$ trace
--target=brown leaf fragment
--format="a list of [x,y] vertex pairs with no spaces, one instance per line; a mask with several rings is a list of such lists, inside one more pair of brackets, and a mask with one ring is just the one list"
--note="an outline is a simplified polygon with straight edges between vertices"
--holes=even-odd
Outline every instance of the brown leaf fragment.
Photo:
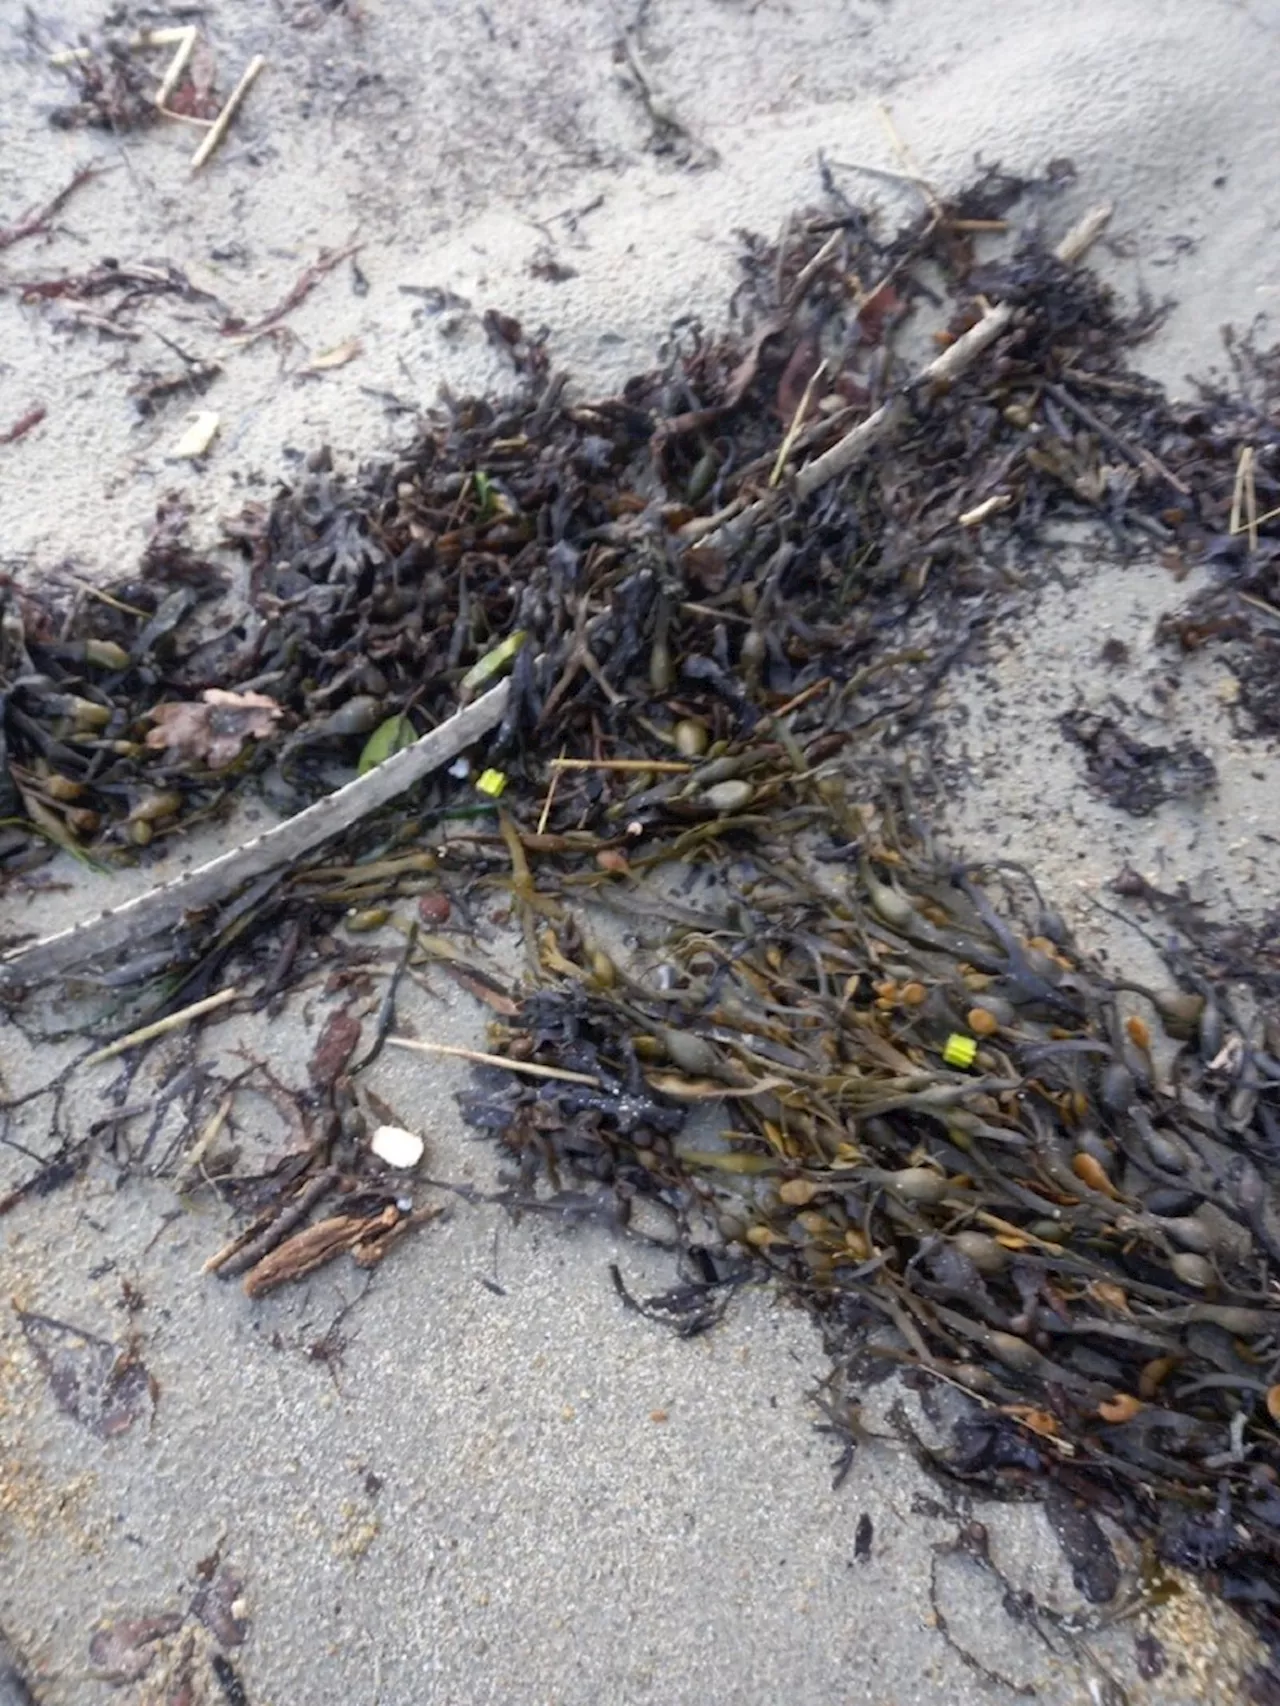
[[148,733],[145,744],[152,749],[167,749],[170,760],[181,763],[204,763],[211,769],[225,769],[234,762],[251,739],[269,740],[282,713],[281,705],[267,696],[254,692],[237,693],[219,689],[206,689],[201,703],[177,702],[159,705],[150,713],[154,726]]
[[153,1411],[160,1391],[132,1343],[124,1348],[48,1316],[16,1310],[21,1329],[46,1378],[58,1408],[100,1438],[110,1439],[127,1431],[149,1405]]
[[906,304],[890,283],[884,283],[864,298],[857,312],[857,328],[860,342],[867,345],[878,345],[883,342],[887,322],[895,315],[900,313]]
[[202,1584],[191,1599],[190,1611],[209,1631],[223,1648],[230,1648],[242,1645],[247,1637],[249,1626],[248,1618],[236,1613],[243,1591],[243,1581],[225,1564],[217,1572],[212,1579]]
[[324,1026],[308,1067],[309,1075],[313,1084],[320,1088],[330,1086],[347,1066],[359,1043],[361,1035],[361,1023],[349,1008],[341,1008],[331,1013]]
[[154,1660],[158,1641],[177,1632],[185,1621],[181,1613],[167,1613],[137,1618],[125,1618],[101,1625],[89,1641],[89,1661],[100,1679],[118,1686],[136,1681],[146,1674]]

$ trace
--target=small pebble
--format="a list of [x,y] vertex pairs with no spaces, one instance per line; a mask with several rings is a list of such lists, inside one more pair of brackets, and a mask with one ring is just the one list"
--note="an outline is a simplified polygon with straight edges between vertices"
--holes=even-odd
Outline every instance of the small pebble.
[[402,1128],[385,1125],[376,1129],[370,1141],[371,1151],[389,1166],[401,1170],[411,1169],[419,1163],[425,1151],[425,1144],[421,1137]]

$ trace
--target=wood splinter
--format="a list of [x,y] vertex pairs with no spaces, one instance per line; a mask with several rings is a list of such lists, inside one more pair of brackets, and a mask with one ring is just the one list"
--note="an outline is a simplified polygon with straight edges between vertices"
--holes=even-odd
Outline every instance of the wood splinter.
[[194,173],[202,168],[220,145],[238,109],[253,83],[265,67],[266,61],[262,55],[255,55],[247,67],[191,159],[191,169]]
[[358,1265],[369,1269],[379,1263],[392,1245],[412,1229],[438,1217],[444,1210],[437,1205],[406,1214],[390,1203],[376,1216],[337,1215],[322,1220],[292,1236],[258,1262],[244,1277],[243,1288],[248,1296],[256,1299],[281,1285],[305,1277],[347,1251]]

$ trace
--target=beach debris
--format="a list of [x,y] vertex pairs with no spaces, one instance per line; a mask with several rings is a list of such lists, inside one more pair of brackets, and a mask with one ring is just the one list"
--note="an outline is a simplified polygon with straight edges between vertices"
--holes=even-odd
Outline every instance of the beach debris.
[[318,258],[305,269],[283,299],[274,307],[253,321],[247,322],[235,316],[225,318],[220,329],[225,335],[246,341],[270,331],[307,297],[318,282],[344,260],[356,254],[362,246],[358,243],[351,243],[339,249],[322,251]]
[[437,1217],[443,1210],[436,1206],[405,1212],[394,1203],[389,1203],[376,1214],[364,1215],[340,1214],[317,1221],[287,1239],[247,1271],[242,1285],[248,1297],[257,1298],[282,1285],[302,1278],[347,1252],[356,1264],[367,1269],[378,1264],[404,1233]]
[[189,424],[168,454],[170,460],[199,460],[207,454],[221,426],[221,418],[217,411],[197,411],[191,418]]
[[131,1032],[84,1058],[79,1064],[85,1068],[105,1062],[128,1050],[169,1034],[228,1005],[241,997],[241,989],[234,987],[228,987]]
[[247,843],[209,861],[184,876],[106,911],[90,920],[0,955],[0,986],[26,986],[169,928],[191,910],[232,895],[254,878],[292,863],[352,826],[489,732],[505,715],[509,693],[505,682],[390,760]]
[[51,63],[65,73],[74,90],[75,100],[51,109],[48,123],[60,130],[87,128],[121,134],[149,127],[161,117],[153,96],[154,77],[150,66],[137,54],[143,40],[137,37],[137,44],[110,36],[93,47],[85,46],[64,50],[52,56]]
[[1087,772],[1093,789],[1112,804],[1133,816],[1149,816],[1170,799],[1200,796],[1216,786],[1216,770],[1211,759],[1184,739],[1169,747],[1144,743],[1125,730],[1112,716],[1079,708],[1062,716],[1059,724],[1065,736],[1085,751]]
[[204,764],[213,770],[225,769],[236,761],[249,741],[270,740],[282,713],[282,707],[268,696],[254,692],[234,692],[210,687],[203,692],[200,702],[169,702],[158,705],[149,715],[153,726],[146,736],[147,746],[164,751],[169,762]]
[[66,185],[45,203],[22,216],[12,225],[0,227],[0,250],[7,249],[22,240],[49,232],[50,222],[79,187],[98,176],[104,168],[95,162],[78,169]]
[[251,87],[266,66],[266,59],[261,55],[255,55],[250,61],[207,133],[191,158],[191,169],[194,173],[204,167],[221,144],[235,115]]
[[337,1008],[329,1015],[308,1065],[308,1074],[313,1084],[319,1087],[331,1086],[346,1069],[360,1041],[361,1033],[361,1021],[349,1008]]
[[217,1681],[228,1706],[249,1706],[248,1697],[241,1679],[231,1662],[222,1654],[216,1652],[210,1655],[210,1667]]
[[145,371],[129,388],[129,392],[140,415],[149,416],[174,397],[185,396],[192,398],[201,394],[220,376],[223,370],[219,362],[197,360],[178,351],[183,356],[184,366],[180,371],[165,373]]
[[219,1564],[214,1556],[212,1573],[204,1576],[191,1599],[189,1614],[198,1619],[223,1648],[234,1648],[244,1644],[249,1634],[248,1608],[244,1596],[244,1581],[228,1564]]
[[89,1641],[89,1660],[94,1672],[101,1680],[120,1686],[140,1680],[148,1673],[159,1653],[158,1643],[177,1632],[185,1620],[181,1613],[162,1613],[148,1616],[122,1618],[97,1628]]
[[58,1409],[104,1441],[128,1431],[144,1414],[153,1412],[160,1390],[140,1357],[136,1342],[132,1340],[123,1347],[56,1318],[14,1306],[21,1330],[46,1380]]
[[[230,119],[262,65],[255,60],[224,106],[214,92],[214,55],[195,24],[141,29],[129,38],[111,34],[93,44],[62,49],[50,55],[50,64],[66,73],[76,87],[78,98],[74,104],[55,109],[49,119],[57,128],[97,127],[120,133],[147,127],[163,117],[205,128],[202,165],[221,140]],[[158,84],[147,55],[160,47],[173,50]]]
[[351,337],[309,359],[297,372],[296,377],[303,378],[319,375],[342,367],[363,353],[363,344],[359,338]]
[[0,445],[10,444],[19,440],[41,423],[47,417],[47,409],[45,405],[39,404],[34,406],[21,416],[8,428],[0,431]]
[[139,46],[173,46],[174,51],[154,97],[157,108],[163,112],[171,112],[169,106],[191,60],[199,38],[198,26],[190,24],[144,32],[139,38]]
[[375,1129],[370,1140],[370,1149],[374,1155],[391,1167],[400,1170],[410,1170],[418,1165],[425,1151],[425,1144],[420,1136],[403,1128],[389,1125],[381,1125]]

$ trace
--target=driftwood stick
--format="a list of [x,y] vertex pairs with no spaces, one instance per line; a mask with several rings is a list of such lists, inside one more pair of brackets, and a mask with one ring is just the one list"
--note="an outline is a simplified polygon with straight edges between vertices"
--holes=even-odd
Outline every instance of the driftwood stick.
[[250,62],[209,130],[192,157],[190,165],[193,172],[200,170],[220,145],[234,116],[251,86],[265,66],[266,62],[262,55],[256,55]]
[[404,750],[302,812],[240,846],[163,885],[81,923],[0,957],[0,987],[28,987],[177,924],[186,913],[220,902],[251,879],[296,860],[384,805],[428,774],[451,761],[500,722],[507,708],[511,683],[503,682]]

